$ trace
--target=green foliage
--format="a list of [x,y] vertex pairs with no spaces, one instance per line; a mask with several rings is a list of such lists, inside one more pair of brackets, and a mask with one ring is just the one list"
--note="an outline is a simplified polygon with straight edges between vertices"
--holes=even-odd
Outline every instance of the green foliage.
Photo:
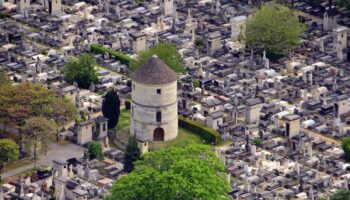
[[102,150],[102,144],[98,142],[94,141],[91,143],[90,144],[88,148],[89,156],[91,160],[94,159],[102,160],[104,157]]
[[180,73],[185,73],[186,71],[183,65],[183,60],[179,54],[177,53],[176,46],[172,44],[168,43],[159,43],[147,50],[141,52],[138,56],[135,63],[132,64],[131,69],[132,71],[136,71],[139,67],[146,63],[153,55],[156,55],[172,69],[177,72]]
[[6,13],[0,13],[0,19],[4,19],[10,17],[10,14]]
[[121,110],[119,117],[117,128],[116,130],[120,130],[122,129],[130,126],[130,110],[122,109],[124,110]]
[[117,93],[114,89],[110,90],[109,90],[104,97],[102,105],[102,110],[103,116],[109,119],[108,123],[108,127],[111,128],[113,128],[117,126],[120,113],[120,102],[119,97]]
[[264,140],[259,137],[257,137],[253,139],[252,144],[257,145],[255,146],[260,146],[262,143],[263,141]]
[[67,121],[74,117],[75,111],[75,107],[73,103],[66,99],[58,98],[54,92],[47,89],[41,84],[34,84],[27,82],[14,85],[10,85],[6,86],[4,85],[0,85],[0,118],[8,117],[12,117],[14,120],[19,121],[17,120],[23,121],[29,117],[41,116],[45,117],[49,119],[53,119],[58,121],[62,120],[66,122]]
[[132,63],[136,62],[130,57],[124,54],[114,50],[106,48],[101,45],[97,44],[92,44],[90,47],[92,53],[97,54],[101,54],[106,52],[110,54],[111,55],[115,56],[117,60],[119,60],[122,64],[129,65],[129,66],[133,64]]
[[342,148],[344,152],[345,159],[348,161],[350,161],[350,137],[347,137],[343,139],[341,143]]
[[349,10],[350,10],[350,1],[348,0],[337,0],[337,5],[340,5],[338,6],[343,7]]
[[350,191],[346,190],[340,190],[338,191],[330,197],[330,200],[350,200]]
[[213,129],[210,128],[199,123],[189,119],[182,116],[179,116],[178,120],[179,126],[191,131],[194,133],[199,135],[200,136],[204,139],[206,143],[210,143],[219,144],[221,141],[221,139],[218,132]]
[[154,199],[161,200],[181,200],[204,199],[228,199],[227,194],[230,188],[224,172],[224,165],[216,155],[211,150],[210,146],[204,145],[191,145],[184,147],[168,147],[155,152],[152,152],[142,155],[142,160],[136,162],[135,170],[131,173],[120,178],[112,187],[111,194],[107,199],[110,200],[135,200],[139,199],[148,200]]
[[41,144],[43,148],[44,147],[46,152],[46,147],[49,140],[55,134],[53,134],[57,127],[55,122],[46,118],[42,117],[32,117],[30,118],[25,120],[25,123],[22,129],[22,131],[25,135],[23,136],[29,141],[29,145],[32,146],[33,144],[34,155],[35,160],[37,157],[37,150],[38,144]]
[[200,87],[200,83],[199,80],[193,80],[193,84],[194,88],[199,88]]
[[318,6],[324,1],[322,0],[307,0],[306,3],[312,6]]
[[10,85],[11,83],[11,82],[5,70],[1,70],[0,73],[0,85],[2,86],[6,85]]
[[83,55],[76,59],[74,58],[70,58],[66,64],[63,71],[64,71],[64,78],[68,83],[72,84],[77,81],[78,86],[85,89],[88,89],[91,83],[95,84],[99,83],[97,70],[95,67],[96,63],[93,57],[89,55]]
[[266,49],[268,57],[272,59],[278,58],[288,53],[300,43],[300,38],[301,34],[305,31],[306,27],[304,24],[300,23],[297,14],[292,10],[287,7],[274,3],[268,4],[262,6],[253,14],[252,18],[247,21],[246,28],[245,36],[244,40],[248,46],[256,48],[262,48]]
[[13,140],[9,139],[0,139],[0,163],[6,163],[18,160],[19,156],[19,148],[18,146]]
[[203,40],[201,39],[196,39],[195,44],[197,47],[201,47],[205,44],[203,44]]
[[141,152],[140,151],[138,147],[138,142],[137,144],[136,136],[133,136],[129,138],[129,142],[128,143],[124,160],[125,161],[124,165],[124,169],[126,172],[130,172],[134,170],[134,162],[140,159]]

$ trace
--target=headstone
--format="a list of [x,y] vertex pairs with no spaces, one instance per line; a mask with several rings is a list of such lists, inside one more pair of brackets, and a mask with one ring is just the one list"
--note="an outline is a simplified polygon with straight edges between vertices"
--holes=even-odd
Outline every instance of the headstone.
[[256,154],[256,147],[257,146],[253,145],[251,147],[251,153],[254,157]]
[[307,152],[309,157],[312,157],[313,155],[312,145],[310,143],[307,147]]
[[297,161],[294,166],[294,170],[298,173],[296,174],[300,174],[300,165]]

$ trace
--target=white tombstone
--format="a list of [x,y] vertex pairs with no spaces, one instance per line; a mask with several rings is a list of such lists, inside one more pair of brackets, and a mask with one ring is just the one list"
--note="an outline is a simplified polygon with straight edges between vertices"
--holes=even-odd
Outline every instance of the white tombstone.
[[300,165],[297,161],[294,166],[294,170],[298,173],[296,174],[300,174]]
[[309,157],[312,157],[313,155],[312,145],[310,143],[307,147],[307,153]]
[[257,146],[253,145],[251,147],[251,153],[254,157],[256,154],[256,147]]
[[246,175],[243,180],[244,187],[244,191],[249,192],[250,190],[250,184],[249,183],[248,178]]

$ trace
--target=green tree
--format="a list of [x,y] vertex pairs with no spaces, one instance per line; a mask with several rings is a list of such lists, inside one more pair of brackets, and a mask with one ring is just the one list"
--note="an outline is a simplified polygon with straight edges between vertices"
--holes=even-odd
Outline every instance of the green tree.
[[337,5],[338,5],[347,9],[350,10],[350,1],[348,0],[337,0]]
[[78,59],[72,58],[70,58],[66,64],[63,71],[64,73],[64,78],[68,83],[72,84],[77,81],[78,86],[85,89],[88,89],[91,84],[92,83],[96,84],[99,83],[97,70],[95,67],[96,63],[93,57],[89,55],[84,55],[77,58]]
[[264,140],[258,137],[257,137],[253,139],[252,144],[257,145],[255,146],[260,146],[262,143],[263,141]]
[[31,117],[33,118],[26,119],[23,128],[23,134],[25,134],[25,137],[29,143],[29,144],[33,145],[33,153],[35,162],[35,166],[36,164],[38,146],[41,145],[41,146],[45,151],[46,153],[47,148],[47,144],[50,138],[52,138],[53,134],[56,129],[56,125],[55,122],[43,117]]
[[121,199],[126,200],[132,200],[141,199],[146,200],[150,199],[165,200],[171,200],[213,199],[217,200],[222,199],[228,199],[227,194],[230,188],[224,172],[224,165],[216,155],[211,150],[211,146],[201,145],[191,145],[184,147],[168,147],[155,152],[146,153],[142,156],[142,160],[136,162],[134,172],[120,178],[111,188],[111,195],[106,199],[113,200]]
[[342,148],[344,152],[345,159],[348,161],[350,161],[350,137],[347,137],[343,139],[341,143]]
[[94,159],[102,160],[104,158],[102,150],[102,144],[98,142],[94,141],[91,143],[90,144],[88,148],[89,156],[89,157],[91,160]]
[[338,191],[330,197],[330,200],[350,200],[350,191],[346,190],[340,190]]
[[299,22],[297,14],[292,10],[282,5],[274,3],[270,3],[272,4],[267,4],[260,7],[247,22],[246,27],[245,35],[244,39],[247,45],[253,48],[262,48],[266,50],[269,58],[274,59],[278,58],[288,53],[299,44],[301,35],[305,30],[305,25]]
[[127,172],[132,172],[134,169],[134,162],[140,159],[141,153],[139,147],[138,149],[138,145],[135,134],[134,136],[130,137],[129,140],[127,147],[125,156],[124,161],[124,170]]
[[10,85],[11,83],[11,82],[5,70],[1,70],[0,73],[0,85],[2,86],[6,85]]
[[171,68],[175,71],[179,73],[185,73],[186,71],[183,65],[183,60],[179,54],[177,52],[176,46],[172,44],[168,43],[159,43],[149,49],[141,52],[137,57],[136,61],[133,62],[131,66],[132,71],[136,71],[139,67],[146,63],[153,55],[156,55],[165,63]]
[[109,128],[113,128],[117,126],[119,120],[120,110],[120,102],[119,97],[116,91],[117,90],[111,89],[113,90],[109,90],[104,97],[102,105],[102,112],[104,117],[108,118],[108,126]]
[[9,139],[0,139],[0,163],[6,163],[18,160],[19,156],[19,148],[18,146],[13,140]]
[[[61,99],[58,99],[53,102],[52,103],[50,107],[46,110],[46,114],[48,117],[49,118],[54,120],[58,126],[62,126],[66,124],[68,122],[75,119],[77,116],[76,108],[74,104],[69,99],[65,98]],[[59,138],[59,132],[57,129],[56,134],[56,139],[58,142]]]

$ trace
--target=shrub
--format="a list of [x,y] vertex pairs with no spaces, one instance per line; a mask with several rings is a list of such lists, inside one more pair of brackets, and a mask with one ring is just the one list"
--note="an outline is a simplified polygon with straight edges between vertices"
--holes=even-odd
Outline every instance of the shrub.
[[201,137],[208,143],[220,144],[221,140],[218,132],[211,128],[205,126],[201,124],[190,119],[186,118],[182,116],[179,116],[179,121],[178,119],[179,126],[189,130],[197,134]]
[[107,48],[106,48],[101,45],[97,44],[93,44],[89,47],[91,48],[91,52],[95,54],[109,53],[111,55],[115,56],[117,60],[118,60],[123,64],[131,66],[133,62],[135,62],[132,58],[124,54],[114,50]]

